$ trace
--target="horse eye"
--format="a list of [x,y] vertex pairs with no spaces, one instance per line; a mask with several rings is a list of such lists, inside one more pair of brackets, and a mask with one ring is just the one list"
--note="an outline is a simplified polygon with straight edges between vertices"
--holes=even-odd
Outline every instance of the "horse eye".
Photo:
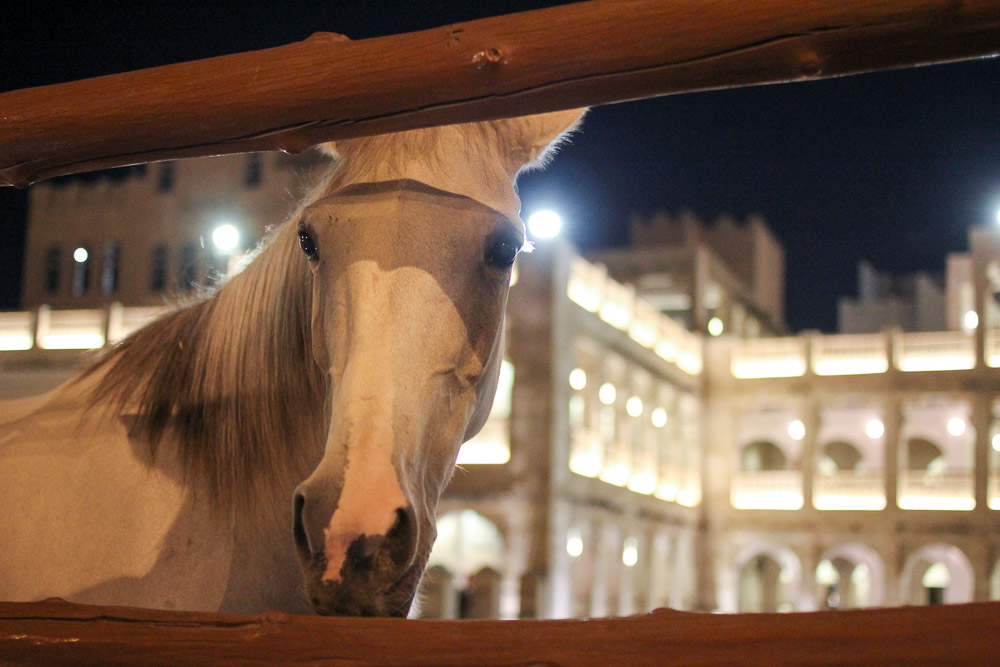
[[506,269],[512,266],[520,249],[520,244],[507,240],[497,240],[490,245],[487,249],[484,258],[487,264],[499,269]]
[[310,261],[314,261],[318,260],[318,250],[314,241],[306,231],[300,229],[298,236],[300,247]]

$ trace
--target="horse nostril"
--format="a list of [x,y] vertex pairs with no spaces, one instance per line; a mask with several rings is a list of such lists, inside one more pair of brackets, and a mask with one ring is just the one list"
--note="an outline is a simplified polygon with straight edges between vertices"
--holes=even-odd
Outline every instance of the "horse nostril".
[[295,542],[300,554],[306,558],[311,557],[313,551],[309,541],[308,535],[303,522],[303,516],[305,504],[305,496],[301,493],[297,491],[294,495],[294,508],[293,531]]
[[396,520],[392,526],[386,534],[386,541],[391,558],[396,562],[402,564],[409,562],[416,547],[417,535],[417,525],[414,510],[409,507],[401,507],[396,509]]

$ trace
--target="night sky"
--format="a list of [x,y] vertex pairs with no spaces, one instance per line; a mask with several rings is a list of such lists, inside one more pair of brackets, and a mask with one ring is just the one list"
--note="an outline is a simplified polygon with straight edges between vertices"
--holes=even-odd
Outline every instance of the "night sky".
[[[835,330],[837,297],[854,294],[857,260],[865,258],[884,270],[943,270],[945,253],[965,250],[968,226],[996,223],[1000,193],[1000,60],[994,59],[819,81],[675,96],[596,108],[588,117],[583,130],[546,171],[524,177],[520,186],[525,214],[546,206],[562,212],[573,240],[585,250],[626,243],[629,213],[690,210],[701,217],[762,215],[784,243],[787,254],[787,315],[791,329]],[[317,31],[339,32],[356,39],[422,29],[563,2],[438,2],[216,3],[203,7],[166,3],[74,3],[79,8],[67,13],[66,4],[15,0],[0,22],[0,92],[290,43]],[[17,308],[23,245],[24,194],[5,187],[0,193],[0,308]]]

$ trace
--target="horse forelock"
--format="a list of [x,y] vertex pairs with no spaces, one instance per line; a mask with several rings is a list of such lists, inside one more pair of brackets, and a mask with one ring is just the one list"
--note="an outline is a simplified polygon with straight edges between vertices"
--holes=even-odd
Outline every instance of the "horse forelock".
[[170,313],[123,340],[87,373],[103,371],[91,398],[93,406],[111,406],[129,427],[131,437],[146,442],[154,458],[165,444],[173,449],[186,481],[200,485],[218,507],[246,516],[264,495],[259,487],[267,482],[293,484],[322,446],[326,376],[313,361],[311,342],[311,274],[295,246],[295,225],[288,222],[276,231],[247,268],[206,299]]

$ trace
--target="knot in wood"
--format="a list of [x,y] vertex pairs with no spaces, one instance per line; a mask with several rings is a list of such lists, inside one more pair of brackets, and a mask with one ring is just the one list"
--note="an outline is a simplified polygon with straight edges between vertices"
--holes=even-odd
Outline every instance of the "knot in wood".
[[811,78],[819,76],[823,71],[823,62],[819,54],[814,51],[810,50],[800,54],[798,61],[798,69],[801,77],[806,78]]
[[496,47],[492,47],[476,53],[473,57],[473,63],[478,70],[482,70],[493,69],[504,64],[504,57],[502,51]]

